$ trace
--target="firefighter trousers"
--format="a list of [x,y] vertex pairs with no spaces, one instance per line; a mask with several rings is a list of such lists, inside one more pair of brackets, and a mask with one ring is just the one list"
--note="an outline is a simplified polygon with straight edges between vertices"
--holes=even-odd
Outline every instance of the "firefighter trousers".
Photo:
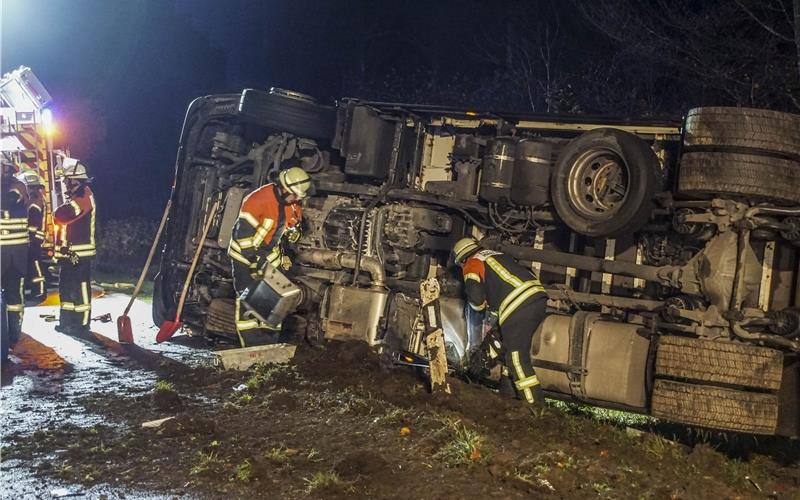
[[63,329],[69,330],[73,333],[88,333],[89,329],[91,310],[91,258],[80,258],[76,265],[66,259],[59,259],[60,268],[59,291],[61,304],[59,326]]
[[544,293],[538,293],[516,309],[503,323],[500,327],[504,352],[504,363],[518,393],[529,403],[543,403],[540,386],[533,367],[531,356],[532,341],[534,333],[544,319],[546,311],[547,298]]
[[27,289],[30,291],[31,297],[40,301],[44,299],[46,295],[45,280],[40,259],[42,249],[40,243],[31,242],[28,253],[27,276],[26,275]]
[[236,260],[232,259],[232,268],[234,280],[234,288],[236,293],[235,306],[235,321],[237,333],[241,347],[247,347],[276,343],[279,332],[265,327],[265,325],[254,316],[249,313],[246,307],[239,298],[241,293],[252,283],[255,278],[251,273],[252,269],[246,265]]
[[7,307],[9,330],[9,342],[13,345],[21,336],[24,311],[24,286],[28,249],[28,244],[0,246],[0,279],[4,301]]

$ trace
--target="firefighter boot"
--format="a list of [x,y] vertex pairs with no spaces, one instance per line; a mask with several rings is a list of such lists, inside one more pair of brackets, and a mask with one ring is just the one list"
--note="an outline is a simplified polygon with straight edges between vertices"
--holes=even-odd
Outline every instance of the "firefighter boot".
[[506,398],[515,399],[519,399],[519,396],[515,387],[512,379],[507,375],[502,375],[499,381],[499,394]]

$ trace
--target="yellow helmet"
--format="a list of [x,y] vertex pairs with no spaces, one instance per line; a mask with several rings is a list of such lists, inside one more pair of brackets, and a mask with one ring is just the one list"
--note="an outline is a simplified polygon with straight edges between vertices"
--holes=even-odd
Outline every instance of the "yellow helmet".
[[299,167],[292,167],[288,169],[281,171],[278,176],[280,184],[284,189],[296,195],[301,199],[302,199],[308,196],[312,186],[311,179],[308,173]]
[[479,249],[479,245],[475,239],[468,236],[467,238],[463,238],[456,242],[453,248],[453,252],[455,256],[455,262],[459,264],[463,263],[470,254]]

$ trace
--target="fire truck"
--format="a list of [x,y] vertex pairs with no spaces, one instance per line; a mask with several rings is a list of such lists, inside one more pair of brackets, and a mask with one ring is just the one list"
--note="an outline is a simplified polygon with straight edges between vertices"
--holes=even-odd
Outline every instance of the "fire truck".
[[0,80],[0,150],[4,157],[14,162],[22,172],[31,171],[39,175],[45,186],[45,195],[47,207],[47,226],[44,250],[51,254],[54,240],[54,227],[51,214],[54,206],[58,206],[65,199],[59,183],[54,182],[57,171],[71,160],[68,152],[53,149],[53,136],[55,127],[49,106],[52,102],[52,97],[30,68],[22,66],[2,76]]

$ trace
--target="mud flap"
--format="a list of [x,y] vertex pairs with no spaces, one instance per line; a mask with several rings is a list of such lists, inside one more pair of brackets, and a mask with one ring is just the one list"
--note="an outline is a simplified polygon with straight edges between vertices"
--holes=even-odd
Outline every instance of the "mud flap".
[[425,342],[429,360],[431,389],[433,393],[441,392],[450,393],[450,388],[446,378],[448,372],[446,355],[439,302],[440,286],[436,278],[431,278],[420,283],[420,291],[422,307],[422,313],[425,329]]

